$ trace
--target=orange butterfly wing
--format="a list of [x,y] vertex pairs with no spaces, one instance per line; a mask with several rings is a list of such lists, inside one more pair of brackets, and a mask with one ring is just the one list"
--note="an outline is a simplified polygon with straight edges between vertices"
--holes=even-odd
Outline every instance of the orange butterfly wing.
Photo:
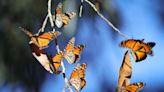
[[58,70],[60,69],[59,68],[61,65],[61,61],[63,57],[64,53],[62,50],[61,52],[60,52],[57,54],[52,58],[51,57],[49,58],[51,63],[51,67],[55,74],[56,72],[57,74],[62,72]]
[[69,21],[70,21],[69,16],[68,16],[64,14],[62,16],[63,27],[64,26],[68,25]]
[[135,61],[138,62],[142,61],[142,60],[146,59],[147,55],[145,52],[137,51],[136,52],[132,52],[132,55]]
[[86,81],[84,80],[86,68],[86,64],[84,62],[81,66],[78,64],[73,71],[70,78],[70,82],[73,87],[78,91],[82,89],[86,84]]
[[68,13],[70,12],[66,12],[66,13],[62,15],[62,19],[63,25],[64,26],[68,25],[69,22],[71,18],[72,18],[77,14],[73,12]]
[[87,65],[84,63],[83,63],[80,68],[80,78],[84,79],[83,78],[85,77],[85,73]]
[[65,49],[67,53],[68,52],[75,50],[74,49],[75,39],[76,38],[72,37],[67,45]]
[[136,92],[140,89],[144,87],[144,84],[141,82],[137,83],[134,83],[125,87],[125,90],[128,92]]
[[72,38],[71,39],[67,45],[64,51],[65,51],[64,57],[68,62],[69,63],[71,64],[74,63],[75,60],[74,49],[75,38],[74,37]]
[[145,53],[152,55],[152,50],[151,46],[145,43],[143,43],[140,45],[144,48],[143,49],[139,51],[145,51]]
[[128,48],[133,50],[134,51],[138,50],[139,48],[140,50],[141,45],[140,47],[141,41],[139,40],[127,39],[129,40],[122,41],[120,45],[120,46]]
[[82,90],[86,84],[86,81],[83,79],[81,79],[81,89],[79,90]]
[[83,45],[80,45],[74,48],[75,59],[74,63],[75,62],[80,60],[81,51],[82,52],[85,46],[86,45],[81,44]]
[[42,35],[38,36],[34,36],[31,38],[31,42],[32,40],[38,47],[42,48],[47,47],[51,40],[52,40],[61,34],[61,33],[57,31],[55,32],[47,32],[42,34]]

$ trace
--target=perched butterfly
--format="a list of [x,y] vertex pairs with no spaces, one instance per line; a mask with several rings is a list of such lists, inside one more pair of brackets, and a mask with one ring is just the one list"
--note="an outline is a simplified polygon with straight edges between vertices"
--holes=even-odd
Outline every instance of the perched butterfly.
[[124,91],[122,92],[137,92],[142,88],[145,86],[143,82],[137,82],[139,83],[134,83],[124,87]]
[[22,28],[22,31],[26,33],[31,39],[32,42],[36,44],[39,48],[43,49],[43,48],[47,47],[51,40],[52,40],[61,34],[61,33],[57,31],[55,32],[54,32],[50,31],[52,32],[47,32],[40,35],[39,36],[35,35],[34,35],[30,32]]
[[53,57],[51,56],[49,56],[49,58],[51,65],[50,63],[51,68],[54,72],[54,73],[58,74],[62,72],[62,71],[59,70],[59,68],[61,65],[61,61],[63,57],[64,53],[62,50],[61,52],[60,52]]
[[52,69],[50,67],[50,63],[46,54],[43,49],[39,49],[39,48],[36,44],[31,41],[30,42],[29,44],[32,51],[33,56],[34,56],[45,69],[51,73],[53,73]]
[[70,77],[70,81],[69,79],[71,85],[78,91],[82,90],[82,89],[86,84],[86,82],[84,78],[85,77],[85,73],[87,65],[84,63],[83,64],[79,65],[81,64],[77,64]]
[[129,40],[122,41],[120,45],[121,47],[125,47],[128,48],[132,50],[132,54],[136,62],[142,61],[142,60],[146,59],[147,55],[147,54],[152,55],[153,55],[153,53],[152,49],[155,45],[155,43],[153,42],[149,42],[147,43],[143,42],[144,40],[145,39],[141,40],[127,39]]
[[60,28],[64,26],[65,28],[66,24],[67,26],[69,22],[71,18],[72,18],[77,14],[73,12],[67,12],[63,14],[62,11],[62,3],[59,3],[57,7],[54,15],[53,16],[53,20],[58,28]]
[[130,81],[132,74],[132,65],[130,59],[130,57],[127,50],[124,55],[123,61],[121,67],[120,66],[119,76],[117,88],[117,92],[120,92],[122,86],[125,86],[130,85]]
[[76,47],[74,47],[75,39],[74,37],[72,38],[71,39],[64,50],[65,54],[64,52],[64,57],[68,62],[69,63],[71,64],[75,63],[75,62],[80,60],[80,57],[81,53],[85,46],[83,44],[79,45]]

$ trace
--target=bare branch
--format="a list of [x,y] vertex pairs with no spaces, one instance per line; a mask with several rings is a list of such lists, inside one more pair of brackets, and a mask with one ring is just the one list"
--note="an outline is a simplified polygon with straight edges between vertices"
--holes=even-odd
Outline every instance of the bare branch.
[[54,23],[52,18],[51,9],[51,1],[53,0],[48,0],[48,15],[50,22],[52,29],[54,27]]
[[79,17],[81,17],[82,16],[83,6],[82,4],[84,0],[81,0],[81,4],[80,8]]
[[[70,91],[70,92],[74,92],[73,91],[70,86],[67,78],[66,79],[65,68],[63,61],[62,59],[61,61],[62,71],[63,77],[67,87]],[[51,26],[53,29],[53,31],[55,31],[54,24],[52,17],[51,10],[51,0],[48,0],[48,15],[50,22]],[[55,39],[56,45],[56,49],[59,54],[60,50],[57,40],[58,39]]]
[[129,39],[127,38],[129,37],[124,34],[118,29],[109,21],[98,11],[93,3],[88,0],[85,0],[85,2],[86,2],[96,11],[94,12],[98,12],[97,13],[101,18],[107,22],[109,26],[110,26],[117,32],[122,36],[127,39]]
[[45,18],[41,28],[39,30],[37,34],[35,35],[39,35],[41,33],[39,32],[44,32],[45,27],[47,23],[48,18],[48,14],[46,17],[47,18]]

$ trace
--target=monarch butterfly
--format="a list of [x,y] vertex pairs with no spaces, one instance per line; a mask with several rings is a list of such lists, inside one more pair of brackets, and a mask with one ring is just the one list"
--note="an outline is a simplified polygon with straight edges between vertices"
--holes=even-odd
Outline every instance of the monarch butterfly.
[[62,71],[59,70],[59,68],[61,65],[61,61],[63,57],[64,53],[62,50],[61,52],[60,52],[53,57],[51,56],[48,57],[50,61],[50,67],[53,71],[54,73],[58,74],[62,72]]
[[83,44],[79,45],[76,47],[74,47],[75,39],[74,37],[72,38],[71,39],[64,50],[65,54],[64,52],[64,57],[68,62],[68,63],[72,64],[75,63],[75,62],[80,60],[80,55],[85,46]]
[[145,86],[146,85],[142,82],[137,82],[139,83],[134,83],[124,87],[124,89],[125,91],[123,92],[136,92]]
[[84,64],[79,65],[81,64],[77,64],[70,77],[70,84],[78,91],[82,90],[83,88],[86,84],[86,82],[84,78],[85,76],[86,67],[87,67],[86,63],[82,63]]
[[58,28],[60,28],[64,26],[65,28],[66,24],[67,26],[69,22],[71,18],[72,18],[77,14],[74,12],[67,12],[63,14],[62,11],[62,3],[59,3],[57,7],[54,15],[53,16],[53,20]]
[[146,59],[147,55],[148,54],[152,56],[153,54],[152,48],[156,45],[155,44],[154,42],[150,42],[146,43],[145,44],[144,39],[140,40],[128,39],[129,40],[122,41],[120,45],[121,47],[125,47],[131,49],[132,50],[132,54],[136,62],[142,61],[142,60]]
[[117,88],[117,92],[120,92],[122,86],[125,86],[130,85],[130,81],[132,73],[132,65],[130,59],[130,57],[127,50],[124,55],[123,61],[121,67],[120,66],[119,76]]
[[53,73],[52,69],[50,67],[50,63],[46,54],[43,49],[39,49],[39,47],[35,44],[32,42],[29,43],[29,44],[32,51],[33,56],[34,56],[45,69],[51,73]]
[[55,32],[54,32],[50,31],[52,32],[47,32],[40,35],[39,36],[35,35],[34,35],[30,32],[22,28],[22,31],[26,33],[31,39],[32,42],[35,43],[38,47],[42,49],[48,46],[49,42],[61,34],[61,33],[57,31]]

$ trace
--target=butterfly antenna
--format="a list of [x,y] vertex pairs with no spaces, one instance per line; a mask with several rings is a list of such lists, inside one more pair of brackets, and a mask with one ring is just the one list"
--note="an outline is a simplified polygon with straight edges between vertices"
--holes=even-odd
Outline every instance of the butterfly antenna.
[[33,35],[33,34],[25,29],[26,28],[19,27],[21,31],[22,31],[27,35],[30,37],[34,36]]

